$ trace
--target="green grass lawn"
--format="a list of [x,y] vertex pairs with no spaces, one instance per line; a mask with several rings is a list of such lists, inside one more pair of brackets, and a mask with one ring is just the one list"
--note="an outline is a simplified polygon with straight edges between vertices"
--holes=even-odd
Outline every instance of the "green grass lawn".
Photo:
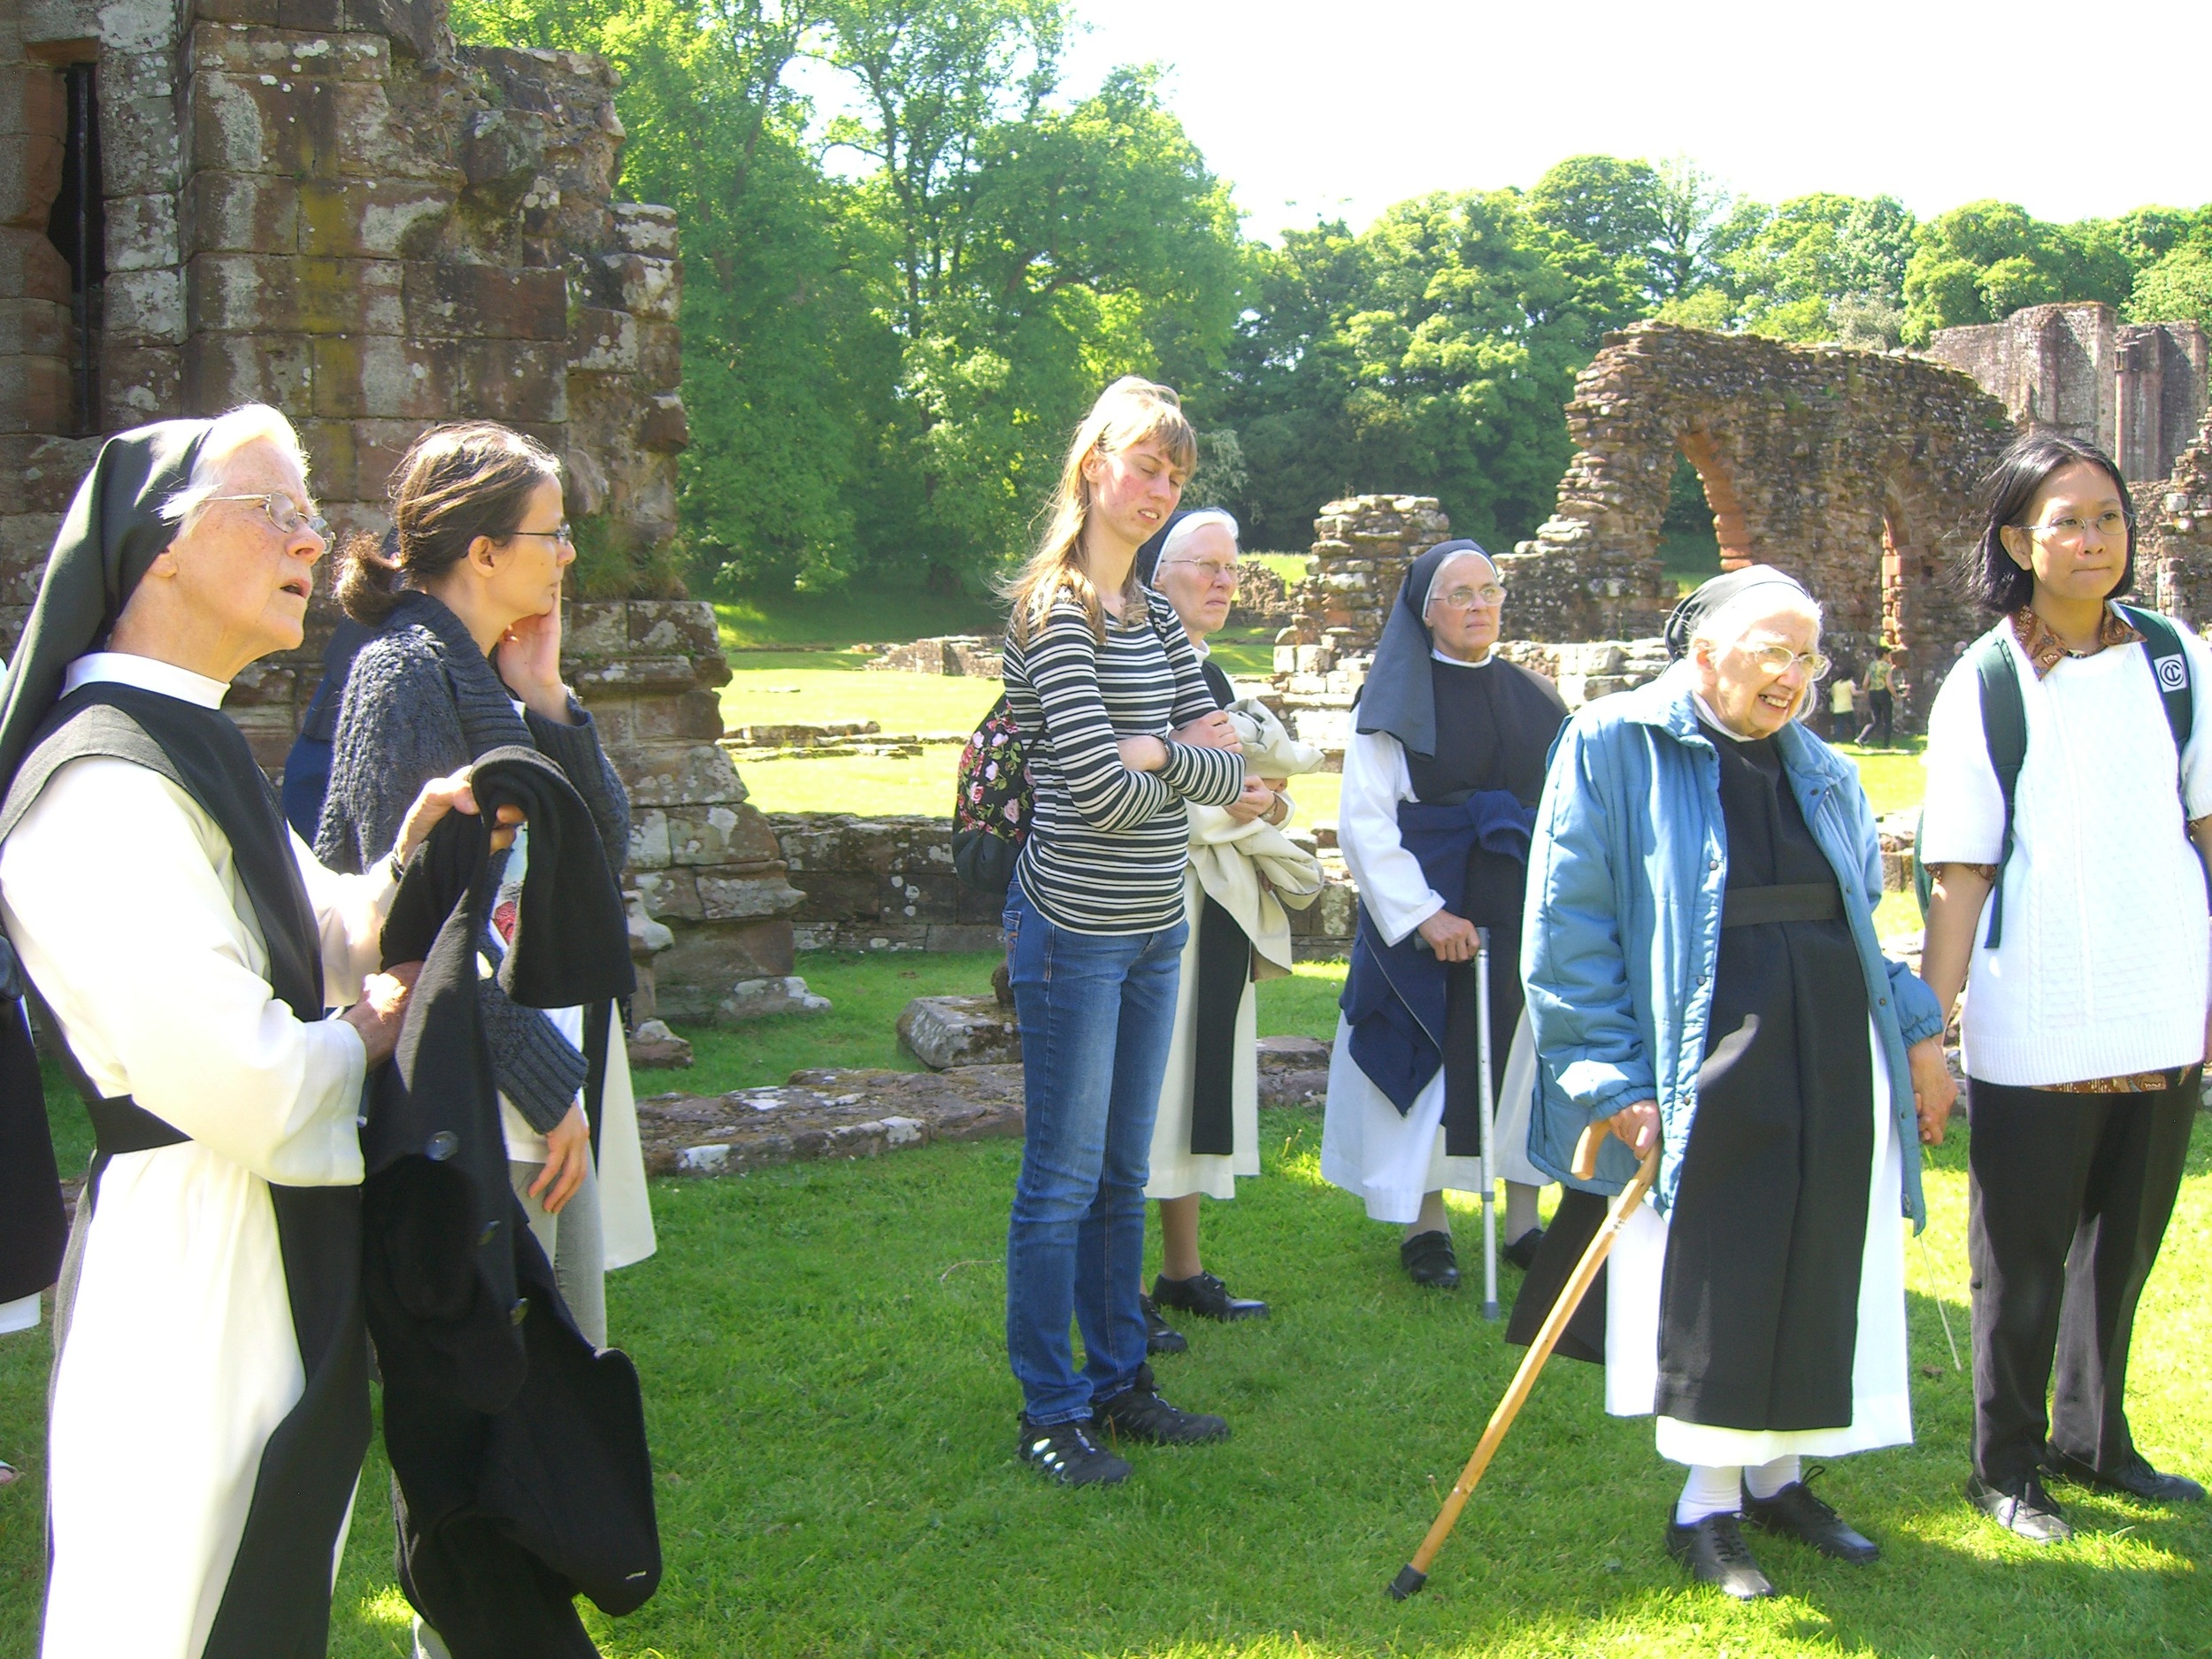
[[780,646],[848,647],[856,642],[880,643],[941,635],[1001,632],[1004,626],[1005,607],[996,597],[966,593],[936,594],[909,585],[888,584],[877,578],[862,578],[826,594],[749,594],[715,604],[726,649]]

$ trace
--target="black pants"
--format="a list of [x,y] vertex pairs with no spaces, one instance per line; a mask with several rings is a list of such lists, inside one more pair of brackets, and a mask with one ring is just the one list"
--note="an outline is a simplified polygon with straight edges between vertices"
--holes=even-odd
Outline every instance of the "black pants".
[[1887,690],[1876,689],[1868,692],[1869,718],[1857,735],[1857,741],[1864,747],[1871,737],[1883,747],[1891,747],[1893,737],[1893,697]]
[[[2133,1317],[2177,1195],[2198,1102],[2200,1068],[2192,1067],[2174,1089],[2127,1095],[2066,1094],[1970,1080],[1970,1259],[1972,1270],[1976,1472],[1991,1486],[2011,1491],[2033,1470],[2044,1444],[2100,1470],[2117,1470],[2134,1450],[2123,1402]],[[2056,1355],[2056,1381],[2048,1414],[2044,1406]]]

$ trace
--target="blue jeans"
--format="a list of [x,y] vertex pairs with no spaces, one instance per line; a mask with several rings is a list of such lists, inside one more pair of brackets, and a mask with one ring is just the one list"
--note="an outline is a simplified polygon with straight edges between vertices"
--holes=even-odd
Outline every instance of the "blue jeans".
[[[1087,1418],[1094,1401],[1109,1399],[1133,1385],[1146,1357],[1146,1328],[1140,1303],[1148,1152],[1171,1034],[1187,923],[1136,936],[1091,934],[1057,926],[1029,903],[1017,881],[1010,890],[1004,919],[1024,1059],[1026,1118],[1024,1156],[1010,1221],[1007,1262],[1007,1332],[1010,1360],[1032,1422],[1048,1425]],[[1070,1336],[1071,1317],[1080,1328],[1087,1360],[1080,1376],[1075,1371]]]

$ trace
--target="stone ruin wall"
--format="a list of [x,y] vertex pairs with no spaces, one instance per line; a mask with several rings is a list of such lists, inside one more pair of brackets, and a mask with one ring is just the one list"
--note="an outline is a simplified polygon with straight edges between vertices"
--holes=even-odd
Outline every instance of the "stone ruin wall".
[[2001,322],[1939,330],[1929,343],[1928,356],[1965,373],[2001,402],[2022,432],[2055,431],[2097,444],[2117,461],[2124,476],[2138,486],[2169,476],[2206,412],[2212,342],[2195,321],[2124,324],[2101,302],[2024,307]]
[[[313,463],[312,484],[338,532],[380,533],[388,472],[415,435],[436,420],[488,416],[531,433],[565,459],[568,510],[600,567],[641,572],[632,594],[571,604],[565,669],[595,716],[636,805],[630,878],[671,942],[658,963],[662,1013],[709,1018],[738,982],[779,981],[792,969],[790,911],[799,902],[774,841],[723,750],[717,687],[729,678],[711,611],[654,573],[677,526],[675,456],[688,439],[679,389],[680,268],[671,210],[615,199],[621,141],[612,68],[589,55],[456,47],[435,0],[0,0],[0,651],[12,651],[59,518],[106,430],[265,400],[293,419]],[[325,600],[311,612],[306,647],[242,676],[227,703],[265,765],[278,766],[316,680],[334,613]],[[96,108],[104,264],[75,275],[47,229],[69,167],[71,66],[89,65]]]
[[2170,478],[2135,491],[2139,515],[2138,588],[2151,604],[2201,629],[2212,624],[2212,411],[2208,412],[2193,444],[2177,457]]
[[1973,484],[2014,434],[2003,407],[1962,374],[1924,360],[1828,347],[1809,348],[1648,321],[1611,334],[1579,379],[1566,416],[1578,450],[1563,478],[1555,516],[1499,565],[1509,589],[1508,632],[1543,641],[1621,641],[1657,634],[1675,596],[1658,564],[1658,537],[1678,455],[1699,468],[1725,567],[1767,562],[1797,575],[1824,605],[1827,650],[1854,678],[1885,641],[1902,641],[1910,685],[1930,688],[1984,625],[1947,578],[1948,564],[1970,526]]

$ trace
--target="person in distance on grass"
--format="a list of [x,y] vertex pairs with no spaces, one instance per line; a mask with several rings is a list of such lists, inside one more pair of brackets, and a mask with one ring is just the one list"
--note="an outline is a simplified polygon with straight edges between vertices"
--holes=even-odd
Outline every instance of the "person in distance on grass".
[[1855,769],[1797,721],[1822,672],[1819,608],[1791,577],[1755,565],[1709,581],[1677,607],[1665,633],[1674,667],[1650,686],[1590,703],[1567,726],[1546,781],[1530,862],[1525,967],[1542,1087],[1529,1145],[1537,1164],[1566,1179],[1584,1127],[1606,1122],[1635,1156],[1608,1144],[1595,1187],[1617,1193],[1657,1134],[1665,1148],[1650,1202],[1630,1216],[1607,1264],[1607,1409],[1619,1415],[1657,1414],[1657,1450],[1690,1471],[1666,1529],[1667,1548],[1696,1578],[1741,1599],[1774,1594],[1741,1538],[1740,1517],[1847,1562],[1872,1562],[1878,1551],[1809,1490],[1800,1460],[1910,1441],[1901,1215],[1924,1223],[1916,1140],[1939,1141],[1955,1090],[1944,1064],[1937,998],[1907,967],[1881,956],[1871,919],[1882,890],[1879,840]]
[[[1284,904],[1310,904],[1322,881],[1317,860],[1271,831],[1289,822],[1288,776],[1262,777],[1270,792],[1263,803],[1241,800],[1225,808],[1194,807],[1184,907],[1191,934],[1183,950],[1174,1031],[1150,1151],[1147,1195],[1156,1202],[1163,1240],[1162,1269],[1144,1305],[1150,1353],[1179,1352],[1188,1342],[1159,1315],[1163,1307],[1226,1322],[1267,1317],[1266,1302],[1233,1296],[1219,1277],[1204,1271],[1198,1246],[1201,1197],[1234,1198],[1236,1177],[1259,1173],[1255,975],[1288,972],[1291,941]],[[1208,691],[1225,711],[1238,702],[1230,677],[1207,655],[1207,637],[1225,626],[1236,592],[1239,527],[1225,511],[1179,512],[1138,552],[1138,575],[1171,603],[1199,660]],[[1317,768],[1323,757],[1294,742],[1263,706],[1237,707],[1236,718],[1256,724],[1245,753],[1247,772]]]
[[[1195,458],[1195,437],[1172,390],[1128,376],[1106,389],[1075,434],[1041,544],[1010,586],[1003,679],[1031,772],[1035,803],[1003,916],[1025,1065],[1025,1145],[1008,1228],[1007,1322],[1010,1363],[1024,1394],[1018,1454],[1058,1483],[1080,1486],[1124,1480],[1130,1465],[1093,1437],[1188,1445],[1227,1437],[1223,1418],[1179,1410],[1156,1394],[1147,1362],[1141,1271],[1147,1164],[1177,1003],[1189,832],[1185,803],[1269,806],[1273,793],[1245,772],[1233,727],[1206,687],[1199,660],[1170,604],[1138,582],[1134,555],[1171,514]],[[1074,1369],[1070,1319],[1080,1325],[1087,1363]]]
[[[1999,623],[1949,673],[1930,713],[1922,851],[1933,879],[1924,971],[1946,1010],[1968,988],[1961,1025],[1970,1104],[1970,1208],[1976,1409],[1970,1501],[2014,1533],[2043,1543],[2070,1532],[2041,1475],[2152,1502],[2202,1501],[2200,1484],[2155,1470],[2135,1448],[2124,1404],[2132,1322],[2178,1193],[2211,1035],[2205,866],[2212,849],[2212,715],[2205,711],[2212,657],[2188,628],[2111,603],[2132,584],[2135,525],[2127,487],[2109,457],[2079,441],[2046,434],[2017,441],[1986,480],[1986,525],[1967,567],[1973,592]],[[2001,786],[1983,703],[1985,667],[2008,680],[2024,742],[2009,799]]]
[[[377,975],[381,926],[396,886],[388,857],[354,878],[333,874],[287,828],[242,732],[219,709],[232,678],[264,656],[298,648],[324,540],[296,434],[276,410],[250,404],[213,420],[165,421],[107,440],[63,521],[0,710],[0,916],[95,1123],[96,1149],[56,1303],[45,1654],[170,1659],[320,1652],[326,1640],[333,1575],[371,1425],[360,1277],[363,1159],[356,1128],[366,1076],[391,1055],[416,963]],[[449,810],[475,810],[464,780],[439,779],[409,795],[385,851],[405,856]]]
[[1338,838],[1360,893],[1358,933],[1331,1063],[1321,1161],[1323,1177],[1363,1199],[1371,1219],[1403,1225],[1401,1262],[1415,1283],[1450,1290],[1459,1280],[1442,1190],[1480,1191],[1479,1012],[1477,1001],[1477,928],[1489,928],[1494,1146],[1507,1189],[1506,1256],[1525,1270],[1539,1241],[1537,1193],[1547,1179],[1525,1155],[1534,1066],[1518,966],[1529,828],[1550,747],[1568,714],[1552,681],[1495,656],[1506,593],[1488,557],[1474,541],[1453,541],[1429,550],[1409,566],[1361,695],[1344,769]]

